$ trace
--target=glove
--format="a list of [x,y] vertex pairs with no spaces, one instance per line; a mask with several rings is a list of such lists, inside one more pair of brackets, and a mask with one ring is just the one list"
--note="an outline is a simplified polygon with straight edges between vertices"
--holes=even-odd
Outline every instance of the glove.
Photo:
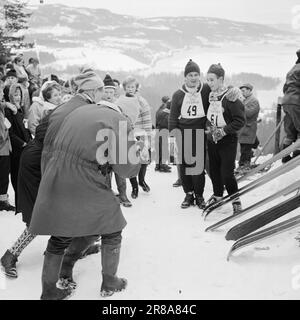
[[226,134],[223,128],[216,128],[212,133],[213,141],[216,143],[222,139],[223,139],[223,138]]

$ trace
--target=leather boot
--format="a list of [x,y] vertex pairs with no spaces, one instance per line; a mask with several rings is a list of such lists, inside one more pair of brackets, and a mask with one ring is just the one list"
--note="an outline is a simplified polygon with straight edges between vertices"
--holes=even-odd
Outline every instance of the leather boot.
[[103,279],[100,293],[102,297],[107,297],[112,295],[116,292],[122,291],[126,288],[127,284],[127,280],[123,278],[118,278],[116,275],[119,263],[120,256],[120,252],[121,244],[115,245],[102,244],[101,256],[102,270],[102,279]]
[[16,263],[18,260],[18,258],[8,250],[7,250],[1,259],[1,263],[4,269],[5,275],[12,278],[17,278],[18,276],[16,267]]
[[202,195],[196,194],[195,195],[195,201],[196,205],[200,208],[198,209],[203,209],[201,210],[205,209],[206,205],[206,203]]
[[46,251],[45,253],[42,274],[42,291],[41,300],[62,300],[66,298],[71,294],[72,290],[68,289],[59,289],[56,285],[58,280],[62,262],[64,255],[56,255]]
[[191,206],[195,205],[194,204],[194,195],[189,193],[187,193],[183,202],[181,205],[181,208],[185,209],[190,207]]
[[94,242],[98,237],[79,237],[73,239],[70,245],[66,251],[63,259],[59,277],[60,279],[60,286],[64,289],[70,288],[75,289],[77,285],[73,278],[73,269],[76,262],[78,261]]

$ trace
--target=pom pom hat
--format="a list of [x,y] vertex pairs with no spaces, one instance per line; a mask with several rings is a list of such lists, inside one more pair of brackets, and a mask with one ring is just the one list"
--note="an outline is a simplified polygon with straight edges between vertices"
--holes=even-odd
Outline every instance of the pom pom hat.
[[195,63],[191,58],[185,67],[184,74],[185,78],[187,75],[188,74],[192,72],[196,72],[200,74],[200,69],[197,63]]

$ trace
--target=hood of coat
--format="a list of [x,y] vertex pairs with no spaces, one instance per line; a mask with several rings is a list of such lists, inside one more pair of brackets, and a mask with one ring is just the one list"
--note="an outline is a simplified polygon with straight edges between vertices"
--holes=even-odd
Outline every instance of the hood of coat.
[[22,88],[20,84],[18,82],[17,84],[13,84],[10,86],[9,93],[9,100],[12,104],[17,105],[15,104],[14,95],[15,93],[18,88],[21,92],[21,103],[19,104],[22,104]]

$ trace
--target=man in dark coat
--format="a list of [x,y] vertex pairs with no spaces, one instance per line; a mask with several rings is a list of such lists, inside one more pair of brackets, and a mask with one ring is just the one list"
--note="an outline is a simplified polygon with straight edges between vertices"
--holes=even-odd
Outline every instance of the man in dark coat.
[[4,84],[0,79],[0,169],[1,167],[0,174],[0,211],[4,210],[9,211],[14,211],[16,208],[9,204],[7,191],[9,186],[10,160],[10,153],[12,149],[11,146],[9,134],[9,129],[11,125],[8,121],[5,116],[5,112],[6,102],[3,101],[3,94]]
[[[293,67],[288,73],[286,77],[286,81],[284,85],[283,90],[284,96],[282,102],[283,109],[285,113],[284,122],[284,127],[286,134],[286,136],[283,142],[283,148],[286,148],[300,138],[300,50],[298,50],[296,54],[298,59]],[[300,155],[300,149],[298,149],[293,152],[293,157]],[[286,156],[281,161],[286,162],[292,158],[290,156]]]
[[250,168],[251,159],[253,154],[252,151],[253,146],[256,140],[257,126],[257,121],[260,109],[259,101],[253,94],[253,86],[250,84],[243,84],[240,88],[245,99],[243,102],[245,109],[246,124],[242,129],[239,134],[239,141],[241,149],[241,154],[240,158],[239,163],[240,168],[246,169],[246,170]]
[[[129,121],[120,111],[116,105],[115,108],[102,105],[90,104],[75,108],[69,105],[69,111],[65,117],[65,108],[58,108],[52,113],[44,142],[41,167],[42,171],[42,177],[38,194],[34,208],[29,231],[37,235],[51,235],[46,251],[42,275],[42,282],[43,290],[41,299],[65,299],[70,293],[70,288],[74,287],[72,272],[75,263],[80,257],[83,251],[101,235],[102,241],[101,251],[102,277],[101,296],[107,296],[122,290],[126,287],[126,280],[116,276],[120,256],[121,238],[121,232],[126,223],[121,211],[119,202],[106,183],[106,176],[108,164],[112,167],[113,171],[124,177],[134,176],[139,171],[139,166],[128,160],[121,164],[118,155],[114,158],[113,150],[119,151],[119,143],[123,148],[125,144],[120,142],[121,138],[127,138],[131,129]],[[79,92],[87,96],[93,101],[101,100],[103,92],[103,81],[93,76],[86,79],[84,75],[77,80]],[[127,144],[126,152],[136,153],[133,137]],[[122,122],[127,124],[127,133],[120,138],[119,134],[119,126]],[[59,277],[66,280],[63,290],[56,288],[56,283]],[[102,137],[106,129],[108,133],[108,142]],[[94,87],[89,90],[91,83]],[[65,248],[67,252],[64,257]]]
[[[170,98],[166,96],[165,95],[162,99],[163,104],[159,108],[156,113],[156,129],[159,130],[168,129],[168,124],[170,112],[171,102]],[[168,147],[167,141],[160,136],[158,136],[158,163],[156,164],[155,171],[166,172],[171,172],[171,167],[164,163],[163,162],[162,156],[163,152],[167,153]],[[166,160],[168,159],[163,159]]]

